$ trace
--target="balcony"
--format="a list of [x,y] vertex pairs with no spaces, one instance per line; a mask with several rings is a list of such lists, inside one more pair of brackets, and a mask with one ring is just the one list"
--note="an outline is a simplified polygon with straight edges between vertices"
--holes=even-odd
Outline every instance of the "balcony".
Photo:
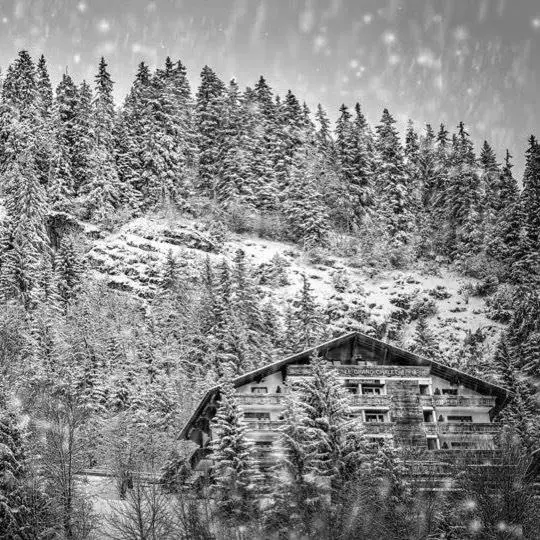
[[440,434],[480,434],[485,433],[494,434],[501,430],[499,424],[489,423],[460,422],[458,423],[438,423],[437,425]]
[[395,422],[366,422],[361,424],[364,428],[367,435],[378,434],[383,434],[391,432],[395,426]]
[[364,395],[360,394],[351,394],[351,402],[352,406],[357,407],[377,407],[388,408],[390,404],[390,396],[384,395],[368,394]]
[[284,424],[284,422],[279,420],[250,420],[252,419],[244,421],[248,431],[279,431]]
[[[430,367],[410,366],[387,366],[383,365],[373,366],[339,365],[334,367],[337,372],[339,377],[348,378],[354,377],[363,378],[369,377],[372,378],[428,378],[430,375]],[[312,373],[310,365],[291,365],[287,367],[287,372],[289,376],[310,376]]]
[[424,406],[446,407],[479,408],[491,408],[495,406],[495,398],[487,396],[471,396],[449,395],[434,395],[430,396],[420,396],[420,403]]
[[237,394],[236,397],[239,404],[243,406],[260,405],[284,405],[285,401],[285,394],[273,394]]

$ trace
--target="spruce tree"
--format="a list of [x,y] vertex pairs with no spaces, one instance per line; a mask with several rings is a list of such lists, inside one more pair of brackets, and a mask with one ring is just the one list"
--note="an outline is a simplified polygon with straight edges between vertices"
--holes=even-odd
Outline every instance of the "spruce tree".
[[319,184],[324,182],[324,178],[318,178],[317,162],[312,155],[304,154],[298,154],[294,160],[291,172],[290,184],[287,190],[283,210],[289,229],[291,239],[302,243],[305,248],[310,248],[326,243],[329,227],[329,219]]
[[245,525],[256,519],[259,509],[259,505],[256,495],[259,490],[260,474],[257,466],[253,459],[254,448],[252,443],[246,435],[246,427],[241,417],[241,413],[235,395],[235,390],[231,383],[226,383],[221,386],[219,408],[211,424],[212,440],[211,447],[214,464],[213,475],[215,483],[213,490],[215,495],[220,518],[225,522],[234,526]]
[[303,452],[311,454],[306,466],[318,477],[328,479],[332,505],[338,504],[344,495],[344,489],[348,482],[354,483],[360,471],[364,458],[365,446],[362,426],[357,419],[352,418],[351,412],[350,395],[343,386],[336,372],[325,359],[314,354],[310,361],[311,372],[310,377],[298,382],[295,389],[299,395],[299,404],[304,416],[301,426],[306,435]]
[[540,272],[539,268],[540,262],[539,258],[540,248],[540,146],[534,135],[529,138],[529,147],[526,153],[526,163],[523,181],[523,189],[521,195],[521,205],[523,213],[523,220],[525,236],[525,244],[524,248],[525,254],[525,264],[529,271],[537,276]]
[[436,359],[440,354],[440,352],[437,340],[430,328],[425,317],[421,317],[418,321],[416,325],[411,351],[416,353],[419,355],[429,359]]
[[218,172],[220,145],[221,141],[219,135],[223,112],[222,98],[225,90],[225,86],[212,69],[205,65],[201,73],[201,83],[197,91],[195,117],[198,128],[197,138],[199,169],[199,175],[198,186],[204,194],[215,196],[215,185]]
[[114,154],[114,136],[113,132],[115,120],[115,114],[112,90],[113,84],[105,60],[101,58],[95,80],[96,88],[92,106],[93,116],[93,145],[91,157],[91,175],[81,188],[81,192],[84,196],[84,206],[87,216],[99,222],[111,218],[120,201],[119,181]]
[[392,243],[397,248],[412,242],[415,226],[414,211],[416,204],[409,180],[406,173],[403,149],[399,140],[398,133],[394,126],[396,121],[385,108],[380,124],[376,127],[377,137],[376,145],[377,153],[377,163],[376,167],[380,194],[378,202],[378,211],[383,224],[386,228]]

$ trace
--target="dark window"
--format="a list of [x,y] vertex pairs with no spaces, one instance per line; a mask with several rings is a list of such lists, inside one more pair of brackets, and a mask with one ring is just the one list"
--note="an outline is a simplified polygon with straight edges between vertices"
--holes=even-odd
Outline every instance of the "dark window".
[[437,450],[437,439],[435,438],[429,437],[431,438],[427,438],[427,448],[430,450]]
[[255,441],[255,447],[260,450],[271,449],[273,444],[272,441]]
[[423,412],[423,416],[424,422],[433,422],[434,420],[433,415],[433,411],[429,410],[424,410]]
[[420,395],[429,395],[429,385],[421,384],[419,386],[419,391]]
[[270,420],[270,413],[266,412],[245,412],[243,416],[247,419],[267,420]]
[[358,383],[353,381],[345,380],[344,385],[348,392],[349,391],[350,393],[357,394],[358,392]]
[[445,388],[446,389],[442,389],[442,394],[445,395],[458,395],[458,391],[457,389]]
[[385,422],[385,415],[384,411],[365,411],[365,421],[368,422]]
[[362,390],[362,394],[365,395],[381,395],[382,393],[382,386],[374,385],[368,385],[362,384],[361,388]]
[[472,422],[472,416],[460,416],[456,415],[450,416],[450,414],[447,418],[447,421],[452,422]]
[[268,392],[268,388],[266,387],[252,387],[251,390],[252,393],[259,394],[267,394]]

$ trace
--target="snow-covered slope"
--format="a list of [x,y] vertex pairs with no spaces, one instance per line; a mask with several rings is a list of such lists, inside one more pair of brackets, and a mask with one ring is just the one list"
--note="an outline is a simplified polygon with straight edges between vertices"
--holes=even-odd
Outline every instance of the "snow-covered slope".
[[[410,314],[410,305],[427,307],[430,325],[439,339],[443,351],[450,352],[453,347],[458,347],[468,333],[481,329],[486,337],[486,346],[490,347],[502,327],[486,317],[484,299],[467,295],[467,285],[473,280],[461,277],[443,267],[419,267],[405,272],[396,270],[377,273],[356,266],[355,261],[344,257],[326,255],[315,262],[299,248],[291,244],[263,239],[248,235],[228,234],[226,239],[218,241],[207,232],[203,223],[182,218],[171,219],[148,216],[131,221],[115,232],[93,240],[88,256],[90,267],[113,287],[147,297],[154,291],[168,253],[172,252],[182,266],[189,279],[196,280],[200,272],[202,261],[207,257],[216,262],[225,257],[232,261],[237,249],[244,250],[262,290],[274,304],[282,309],[299,291],[303,274],[308,278],[318,302],[337,330],[342,327],[358,326],[358,310],[367,316],[363,324],[377,324],[389,319],[391,313],[404,307],[406,312]],[[413,317],[406,317],[402,338],[406,344],[414,330]],[[277,264],[282,274],[279,282],[268,283],[268,270]]]

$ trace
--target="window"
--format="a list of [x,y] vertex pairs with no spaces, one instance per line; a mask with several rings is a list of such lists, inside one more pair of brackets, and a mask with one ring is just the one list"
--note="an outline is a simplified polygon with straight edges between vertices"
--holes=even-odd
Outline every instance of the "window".
[[449,388],[446,388],[442,389],[442,394],[445,395],[458,395],[458,390],[456,389]]
[[271,449],[273,445],[272,441],[255,441],[255,446],[257,450],[269,450]]
[[361,386],[362,394],[365,395],[382,395],[382,386],[378,385],[372,385],[362,384]]
[[384,411],[365,411],[365,422],[385,422],[385,416],[386,416]]
[[423,418],[424,422],[434,422],[433,411],[429,410],[424,410],[423,413]]
[[433,437],[428,437],[427,440],[427,446],[428,450],[437,450],[438,446],[437,443],[437,439]]
[[268,388],[266,387],[252,387],[251,390],[252,393],[257,394],[267,394],[268,392]]
[[460,416],[456,415],[452,416],[448,415],[450,416],[447,416],[447,421],[452,422],[472,422],[472,416]]
[[347,380],[345,380],[344,385],[347,391],[351,392],[349,393],[357,394],[358,392],[358,383],[353,381]]
[[419,387],[419,391],[420,395],[429,395],[429,385],[425,384],[420,384]]
[[247,419],[266,420],[270,420],[270,413],[268,412],[245,412],[244,414],[244,418]]

